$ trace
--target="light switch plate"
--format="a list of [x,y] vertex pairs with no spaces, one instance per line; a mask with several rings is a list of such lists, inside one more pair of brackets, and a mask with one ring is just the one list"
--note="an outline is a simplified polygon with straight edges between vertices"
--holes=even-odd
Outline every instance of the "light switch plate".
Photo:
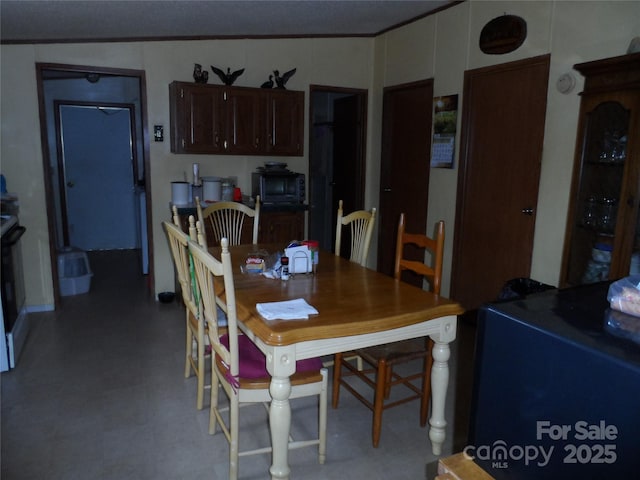
[[154,140],[157,142],[161,142],[164,140],[163,131],[163,126],[161,125],[154,125]]

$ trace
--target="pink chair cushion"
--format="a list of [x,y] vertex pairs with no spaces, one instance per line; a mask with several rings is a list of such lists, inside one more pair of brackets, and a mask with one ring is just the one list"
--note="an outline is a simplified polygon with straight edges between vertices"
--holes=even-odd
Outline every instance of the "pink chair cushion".
[[[266,368],[266,360],[265,356],[251,340],[244,335],[238,335],[239,359],[239,377],[248,379],[265,378],[270,376]],[[296,362],[296,372],[319,371],[323,366],[320,357],[302,360]],[[220,337],[221,343],[227,348],[229,348],[228,333]]]

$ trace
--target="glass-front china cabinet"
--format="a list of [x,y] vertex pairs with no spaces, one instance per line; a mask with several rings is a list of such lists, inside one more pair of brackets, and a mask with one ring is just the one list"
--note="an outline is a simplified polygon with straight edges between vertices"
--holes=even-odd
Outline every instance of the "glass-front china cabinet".
[[627,55],[575,65],[575,69],[585,77],[585,85],[582,93],[572,186],[560,284],[563,287],[621,278],[631,274],[640,274],[640,80],[640,52]]

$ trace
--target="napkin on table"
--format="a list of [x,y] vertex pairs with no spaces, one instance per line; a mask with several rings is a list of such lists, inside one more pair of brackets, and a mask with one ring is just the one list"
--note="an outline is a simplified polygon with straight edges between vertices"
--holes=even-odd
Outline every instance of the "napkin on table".
[[257,312],[267,320],[281,319],[283,320],[304,319],[308,319],[310,314],[318,314],[318,311],[303,299],[301,298],[292,300],[276,302],[260,303],[256,304]]

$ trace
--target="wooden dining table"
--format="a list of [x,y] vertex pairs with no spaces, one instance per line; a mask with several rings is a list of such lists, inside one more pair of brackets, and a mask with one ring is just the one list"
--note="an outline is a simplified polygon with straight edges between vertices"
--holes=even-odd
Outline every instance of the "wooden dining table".
[[[271,479],[289,479],[288,442],[291,423],[290,392],[290,376],[295,372],[296,361],[407,339],[429,336],[434,340],[432,375],[432,411],[429,434],[434,455],[440,455],[445,437],[445,402],[449,376],[450,343],[456,338],[457,316],[463,313],[463,308],[455,301],[426,291],[364,267],[328,252],[320,251],[317,273],[291,275],[290,280],[271,279],[259,274],[243,273],[241,268],[248,256],[258,253],[272,255],[282,250],[282,245],[260,244],[229,247],[233,265],[238,323],[241,331],[253,341],[266,356],[267,369],[271,376],[270,392],[272,397],[270,408],[270,423],[272,447]],[[303,320],[266,320],[257,312],[256,304],[289,300],[301,298],[320,312]],[[210,251],[219,259],[219,247],[211,247]]]

